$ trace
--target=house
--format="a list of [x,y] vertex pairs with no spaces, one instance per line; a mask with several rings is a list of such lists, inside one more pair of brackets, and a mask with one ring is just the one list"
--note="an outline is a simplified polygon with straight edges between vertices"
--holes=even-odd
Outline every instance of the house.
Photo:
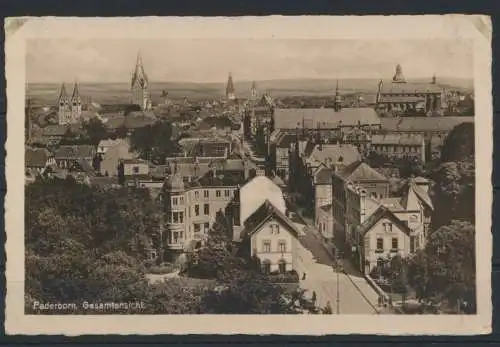
[[334,173],[332,179],[332,209],[334,225],[333,226],[334,237],[338,240],[340,244],[344,244],[350,247],[349,240],[349,224],[346,220],[346,215],[350,210],[352,205],[356,204],[356,201],[350,201],[351,197],[358,201],[358,198],[349,193],[349,185],[356,181],[356,185],[361,187],[371,199],[380,199],[388,197],[389,193],[389,180],[381,174],[362,161],[357,161]]
[[92,165],[93,161],[96,154],[96,150],[94,146],[90,145],[64,145],[55,150],[54,155],[57,167],[64,169],[70,169],[75,164],[80,165],[82,161]]
[[117,168],[121,160],[127,160],[135,158],[136,155],[130,151],[130,146],[128,142],[124,140],[109,141],[105,142],[101,141],[99,145],[97,150],[100,156],[99,169],[101,175],[106,176],[116,176],[118,173]]
[[424,247],[426,243],[433,210],[433,205],[428,193],[429,181],[420,177],[410,179],[402,189],[400,196],[379,198],[369,195],[368,191],[359,185],[348,183],[345,191],[346,197],[346,205],[344,230],[346,235],[346,244],[353,261],[364,273],[369,273],[377,264],[378,259],[398,255],[405,257]]
[[368,274],[376,267],[378,262],[382,259],[387,259],[399,255],[404,258],[410,254],[410,237],[411,231],[408,225],[395,216],[390,210],[381,205],[377,210],[360,225],[356,230],[356,236],[359,240],[359,262],[363,273]]
[[25,167],[30,170],[35,174],[43,174],[46,168],[50,166],[56,165],[55,159],[52,153],[45,149],[26,148],[25,153]]
[[283,272],[294,270],[294,256],[297,252],[298,243],[298,239],[300,232],[289,218],[267,199],[263,204],[248,217],[243,224],[244,228],[242,232],[241,239],[246,240],[252,256],[259,259],[264,272],[269,273],[275,271]]
[[132,176],[148,175],[150,172],[150,166],[149,162],[146,161],[138,158],[132,158],[128,159],[122,159],[121,161],[123,164],[124,173],[125,177],[130,176],[134,177]]
[[42,128],[41,137],[50,145],[57,145],[62,139],[68,131],[76,131],[79,125],[75,124],[69,126],[56,124],[58,125],[48,125]]
[[426,159],[425,140],[423,134],[416,134],[406,133],[404,134],[374,134],[371,138],[371,143],[369,146],[369,150],[390,159],[416,159],[424,163]]

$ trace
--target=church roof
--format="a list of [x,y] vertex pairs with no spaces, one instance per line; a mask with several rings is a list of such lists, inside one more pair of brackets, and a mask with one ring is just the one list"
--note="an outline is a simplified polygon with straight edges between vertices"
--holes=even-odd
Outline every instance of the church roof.
[[81,98],[80,96],[78,84],[79,83],[75,82],[72,95],[72,99],[77,99]]
[[135,69],[133,75],[132,74],[131,86],[136,85],[134,84],[139,83],[141,87],[143,87],[147,84],[148,80],[148,78],[144,70],[142,59],[140,53],[138,53],[137,58]]
[[422,132],[451,131],[456,126],[463,123],[474,123],[474,117],[457,116],[453,117],[449,117],[383,117],[381,120],[382,130],[391,131],[405,131]]
[[235,91],[234,85],[231,73],[229,73],[226,89],[226,94],[234,93]]
[[59,96],[59,100],[63,100],[68,98],[68,96],[66,90],[64,82],[61,86],[60,94]]

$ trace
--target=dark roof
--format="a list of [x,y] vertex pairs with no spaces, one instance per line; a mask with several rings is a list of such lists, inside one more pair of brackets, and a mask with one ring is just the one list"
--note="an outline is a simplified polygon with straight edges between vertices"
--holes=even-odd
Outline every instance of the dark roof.
[[334,174],[339,177],[345,181],[350,181],[354,182],[359,181],[381,181],[388,182],[387,178],[365,163],[361,161],[357,161],[348,165]]
[[315,179],[315,184],[320,185],[331,185],[332,183],[332,176],[334,172],[335,171],[331,168],[323,167],[322,166],[316,175]]
[[242,184],[243,182],[242,177],[237,175],[226,174],[222,174],[214,176],[212,171],[207,171],[203,176],[196,180],[189,183],[189,187],[234,187]]
[[25,150],[25,165],[28,167],[45,167],[49,158],[50,154],[46,149],[29,149],[29,148]]
[[382,125],[382,130],[391,131],[413,131],[417,132],[450,131],[456,126],[463,123],[474,123],[474,117],[460,117],[456,116],[454,117],[440,116],[438,117],[384,117],[381,119]]
[[96,152],[94,146],[90,145],[65,145],[60,147],[55,151],[54,155],[56,159],[74,159],[93,158]]
[[68,127],[64,125],[47,125],[46,127],[42,128],[42,136],[64,136],[68,130]]
[[416,83],[406,82],[404,83],[383,83],[382,87],[381,94],[399,94],[404,93],[409,94],[416,93],[414,94],[431,93],[435,94],[438,93],[442,93],[443,88],[436,84],[428,83]]
[[309,129],[326,128],[338,128],[340,123],[344,126],[355,126],[359,124],[364,125],[380,125],[380,119],[374,109],[370,108],[344,108],[337,112],[333,109],[328,108],[314,109],[286,109],[276,108],[274,112],[275,129],[305,128]]
[[242,232],[242,239],[246,236],[250,236],[262,226],[265,222],[274,217],[281,221],[286,225],[290,227],[290,230],[295,237],[299,236],[300,232],[290,219],[280,211],[267,199],[260,207],[245,220],[244,224],[244,228]]
[[405,231],[408,235],[411,231],[407,225],[391,212],[386,206],[381,206],[372,214],[360,225],[357,228],[361,235],[365,235],[375,224],[383,218],[386,217],[390,219],[404,231]]

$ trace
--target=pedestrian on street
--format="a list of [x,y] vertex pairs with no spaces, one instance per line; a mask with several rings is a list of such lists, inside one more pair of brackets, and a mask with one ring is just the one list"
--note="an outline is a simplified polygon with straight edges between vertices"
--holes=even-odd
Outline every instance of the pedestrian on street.
[[302,278],[302,280],[305,280],[306,278],[306,274],[304,271]]
[[317,296],[315,291],[313,291],[312,298],[312,302],[315,306],[316,304]]

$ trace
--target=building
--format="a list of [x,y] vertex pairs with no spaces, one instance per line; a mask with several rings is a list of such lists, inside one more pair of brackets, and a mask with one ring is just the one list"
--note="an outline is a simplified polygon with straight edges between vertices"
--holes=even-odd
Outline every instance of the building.
[[426,160],[432,160],[440,156],[442,146],[449,132],[455,127],[463,123],[474,123],[474,117],[458,116],[445,116],[441,117],[381,117],[381,128],[379,133],[384,134],[395,134],[399,135],[416,134],[420,134],[424,136],[425,146],[425,156]]
[[226,87],[226,98],[228,101],[232,101],[236,100],[235,88],[234,85],[232,75],[233,74],[229,73],[228,79]]
[[231,177],[217,174],[215,170],[211,170],[200,178],[192,181],[185,181],[179,173],[175,172],[167,177],[163,186],[161,198],[163,202],[165,214],[165,233],[164,238],[169,248],[176,250],[180,250],[186,242],[193,240],[203,240],[215,220],[217,212],[224,212],[228,204],[234,196],[241,181],[235,180]]
[[347,194],[348,208],[346,212],[346,220],[347,240],[352,250],[351,254],[354,261],[364,273],[369,274],[376,267],[378,262],[398,255],[404,258],[424,247],[426,243],[433,210],[432,202],[428,194],[429,183],[426,179],[419,177],[410,179],[402,189],[401,196],[378,199],[369,196],[366,190],[360,186],[349,183],[346,190]]
[[379,80],[376,100],[378,109],[386,111],[396,111],[405,113],[410,112],[420,112],[428,114],[438,111],[446,107],[445,92],[436,82],[435,75],[430,83],[410,83],[405,79],[401,66],[397,63],[395,73],[390,83],[384,84],[382,80]]
[[409,133],[405,134],[375,134],[371,136],[371,143],[369,147],[369,150],[378,154],[388,159],[416,159],[424,163],[426,159],[425,140],[423,134],[412,134]]
[[[333,191],[332,196],[333,230],[334,238],[341,244],[345,244],[348,248],[350,237],[349,221],[345,216],[351,210],[350,205],[356,204],[349,200],[354,196],[348,192],[348,188],[351,183],[355,182],[357,187],[361,187],[366,194],[370,199],[381,199],[389,196],[389,180],[381,174],[362,161],[357,161],[334,173],[332,179],[332,187]],[[355,223],[351,223],[350,225],[358,225]]]
[[32,172],[38,174],[43,174],[48,167],[55,166],[56,162],[54,157],[52,153],[45,149],[31,148],[25,148],[25,165],[26,169],[28,169]]
[[82,109],[82,99],[79,92],[78,84],[79,83],[75,82],[73,90],[71,97],[67,94],[64,83],[61,86],[60,94],[58,100],[58,124],[63,125],[79,123],[81,121]]
[[141,110],[151,110],[152,106],[152,102],[149,89],[149,81],[144,69],[140,53],[138,53],[137,58],[135,69],[133,73],[131,79],[131,102],[132,104],[140,106]]
[[104,140],[99,143],[97,151],[100,160],[99,165],[98,171],[104,176],[117,176],[118,172],[117,170],[118,166],[122,160],[126,160],[135,158],[137,156],[135,154],[130,152],[130,146],[127,140],[121,139],[115,140]]
[[90,167],[92,167],[94,159],[96,155],[96,150],[94,146],[90,145],[64,145],[55,150],[54,157],[56,164],[58,168],[71,170],[79,167],[86,170]]
[[134,177],[139,178],[137,177],[142,177],[146,176],[150,174],[150,163],[144,160],[137,158],[131,158],[127,159],[121,159],[120,161],[123,165],[123,170],[125,177],[133,178]]

